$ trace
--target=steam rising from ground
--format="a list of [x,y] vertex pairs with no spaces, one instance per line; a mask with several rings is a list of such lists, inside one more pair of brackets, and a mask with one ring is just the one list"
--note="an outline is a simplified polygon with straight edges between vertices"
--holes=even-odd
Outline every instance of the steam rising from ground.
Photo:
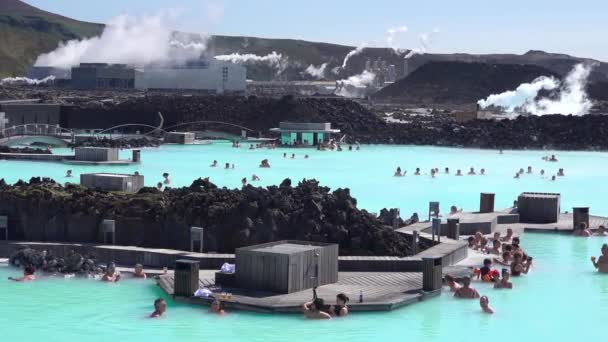
[[168,28],[169,14],[158,14],[160,15],[136,17],[127,15],[117,16],[109,22],[101,35],[87,39],[69,41],[60,43],[57,49],[49,53],[40,55],[36,61],[35,66],[48,66],[60,68],[69,68],[77,65],[82,62],[122,63],[137,66],[141,66],[153,63],[181,63],[191,59],[198,59],[206,47],[207,36],[197,35],[176,34]]
[[374,82],[376,75],[371,72],[366,70],[362,73],[357,75],[352,76],[346,79],[337,81],[336,83],[337,87],[336,91],[336,95],[347,97],[361,97],[365,94],[365,89]]
[[[487,99],[483,99],[477,102],[481,108],[486,108],[492,106],[500,107],[509,113],[518,112],[530,113],[535,115],[556,114],[564,114],[583,115],[588,113],[593,104],[589,99],[585,90],[589,75],[594,65],[577,64],[562,82],[554,78],[542,76],[530,83],[521,84],[517,89],[497,94],[490,95]],[[559,95],[555,98],[548,98],[536,99],[541,90],[545,90],[549,91],[559,89]]]
[[317,79],[321,79],[325,78],[325,74],[328,63],[323,63],[323,64],[317,67],[311,64],[308,67],[304,72]]
[[266,56],[260,56],[253,54],[243,54],[235,53],[228,55],[221,55],[215,56],[215,59],[223,61],[228,61],[237,64],[262,63],[270,65],[268,66],[279,68],[281,64],[283,58],[282,54],[278,54],[274,51]]
[[0,85],[11,84],[19,84],[36,85],[45,84],[49,82],[51,82],[55,80],[55,76],[51,75],[42,79],[32,79],[25,77],[12,77],[1,79],[0,80]]
[[420,48],[412,48],[404,58],[409,59],[415,55],[423,55],[427,53],[430,49],[435,37],[439,34],[440,31],[437,27],[430,32],[421,33],[419,37]]

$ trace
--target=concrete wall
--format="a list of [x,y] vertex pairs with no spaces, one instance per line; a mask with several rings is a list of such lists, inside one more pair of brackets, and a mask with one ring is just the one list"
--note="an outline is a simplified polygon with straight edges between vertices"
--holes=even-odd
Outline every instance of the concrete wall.
[[135,69],[130,67],[119,65],[87,64],[81,64],[80,66],[72,68],[71,73],[71,86],[76,89],[128,89],[134,87],[135,73]]
[[76,147],[75,150],[75,160],[80,161],[90,161],[99,162],[114,161],[118,161],[119,155],[119,150],[116,148],[106,148],[84,147]]
[[139,191],[144,185],[144,176],[140,175],[129,175],[107,174],[80,174],[80,184],[92,189],[99,188],[106,191],[116,191],[131,192],[133,193]]
[[0,111],[5,112],[5,117],[9,122],[6,122],[6,127],[16,126],[26,124],[40,124],[59,125],[60,121],[60,116],[61,106],[58,104],[2,104],[0,107]]

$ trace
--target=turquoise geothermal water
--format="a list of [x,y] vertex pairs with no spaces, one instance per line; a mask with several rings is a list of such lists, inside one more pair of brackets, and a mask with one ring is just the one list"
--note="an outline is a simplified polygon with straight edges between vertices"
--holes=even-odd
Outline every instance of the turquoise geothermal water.
[[92,280],[45,278],[29,283],[14,283],[3,279],[20,274],[18,270],[0,266],[0,329],[3,341],[262,341],[347,341],[351,342],[386,341],[565,341],[583,338],[589,341],[605,339],[605,319],[608,315],[608,276],[595,273],[589,259],[591,255],[598,255],[601,244],[608,240],[604,238],[578,238],[550,233],[546,234],[527,233],[523,236],[522,245],[534,258],[535,266],[530,274],[514,280],[514,290],[494,290],[487,284],[473,283],[482,295],[488,295],[497,313],[493,316],[482,314],[477,300],[455,300],[447,289],[438,297],[391,312],[375,313],[357,313],[345,318],[328,321],[307,321],[299,315],[274,315],[230,312],[224,317],[211,316],[203,308],[174,303],[169,298],[167,316],[159,320],[146,319],[145,315],[152,311],[152,301],[163,294],[153,282],[128,279],[114,285]]
[[[80,173],[93,172],[111,172],[130,173],[137,171],[144,175],[146,184],[151,187],[161,180],[163,171],[171,174],[172,186],[189,186],[194,178],[210,176],[212,183],[233,188],[240,187],[242,178],[257,174],[261,179],[258,185],[278,184],[288,177],[295,181],[314,177],[330,188],[349,187],[360,208],[375,212],[382,208],[400,208],[405,218],[417,211],[423,218],[428,208],[428,201],[439,201],[444,214],[453,205],[472,211],[479,209],[479,193],[484,192],[496,192],[496,209],[508,208],[522,191],[557,192],[562,193],[562,209],[569,212],[573,206],[591,206],[591,213],[608,215],[608,205],[604,191],[608,182],[608,153],[589,152],[506,151],[502,155],[493,150],[484,150],[403,146],[363,146],[360,151],[326,152],[307,149],[248,150],[246,146],[236,149],[228,143],[216,143],[212,145],[165,145],[159,148],[143,149],[141,165],[125,166],[79,166],[44,162],[0,161],[0,177],[12,182],[34,176],[47,176],[62,182],[70,180],[64,177],[67,169],[73,169],[76,182]],[[456,169],[461,169],[465,175],[469,167],[485,168],[488,175],[455,177]],[[512,179],[517,169],[532,166],[536,173],[517,179]],[[548,178],[557,172],[558,168],[564,168],[567,175],[552,183]],[[545,162],[540,157],[554,152],[560,161],[556,163]],[[392,176],[397,166],[407,171],[407,176],[399,178]],[[261,159],[269,159],[272,169],[259,169]],[[429,177],[429,169],[438,167],[442,173],[435,178]],[[235,165],[235,170],[224,170],[223,165],[227,162]],[[413,176],[416,167],[420,167],[426,175]],[[296,159],[283,158],[283,153],[296,153]],[[217,160],[221,167],[209,168],[212,160]],[[539,174],[540,169],[545,169],[547,178],[543,179]],[[122,151],[122,158],[130,158],[130,151]],[[450,167],[451,175],[443,174],[444,167]],[[56,149],[55,153],[70,153],[67,149]],[[310,154],[310,159],[304,159],[304,154]]]

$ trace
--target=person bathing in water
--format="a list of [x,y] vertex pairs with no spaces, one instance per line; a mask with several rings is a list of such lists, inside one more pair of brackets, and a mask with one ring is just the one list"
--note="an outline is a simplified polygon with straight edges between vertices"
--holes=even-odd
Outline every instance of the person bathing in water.
[[325,306],[324,302],[322,298],[316,298],[311,301],[303,304],[302,306],[302,310],[306,318],[311,319],[331,319],[331,315],[324,311]]
[[471,287],[470,288],[471,278],[467,276],[462,279],[463,286],[454,292],[454,297],[458,298],[469,299],[481,298],[477,290]]
[[8,280],[11,280],[17,282],[26,282],[33,281],[36,279],[35,274],[35,269],[34,267],[30,265],[31,266],[26,266],[24,269],[23,276],[18,278],[10,277],[8,277]]
[[109,263],[107,266],[106,271],[101,280],[105,282],[118,282],[121,278],[120,274],[116,271],[114,263]]
[[503,269],[502,275],[502,279],[494,284],[494,289],[512,289],[513,287],[512,281],[511,283],[510,280],[510,274],[508,270]]
[[476,175],[476,173],[473,167],[471,167],[468,173],[468,175]]
[[348,309],[347,305],[349,301],[349,298],[343,293],[339,293],[336,297],[336,303],[337,304],[330,306],[329,314],[334,317],[344,317],[348,315]]
[[143,266],[142,264],[136,264],[134,267],[133,277],[137,278],[146,279],[147,277],[148,276],[144,273]]
[[421,174],[420,172],[420,168],[416,168],[415,175],[417,175],[417,176]]
[[212,303],[208,311],[210,313],[212,313],[220,315],[225,315],[225,308],[223,302],[222,303],[219,299],[215,299]]
[[493,308],[489,306],[489,298],[486,296],[482,296],[480,299],[480,306],[483,312],[489,314],[494,314],[495,312]]
[[601,250],[602,255],[598,258],[594,256],[591,257],[591,261],[594,267],[601,273],[608,273],[608,244],[603,244]]
[[394,174],[395,177],[401,177],[403,176],[402,169],[399,167],[398,166]]
[[218,164],[217,160],[214,160],[212,164],[211,163],[210,167],[217,167],[218,165]]
[[457,176],[463,176],[461,171],[462,170],[458,169],[456,175]]
[[169,173],[165,173],[167,172],[163,173],[163,179],[164,177],[163,183],[166,185],[172,184],[171,183],[169,176]]
[[163,317],[163,316],[166,311],[166,307],[167,305],[165,300],[161,298],[159,298],[154,301],[154,312],[152,312],[149,316],[149,318],[159,318]]

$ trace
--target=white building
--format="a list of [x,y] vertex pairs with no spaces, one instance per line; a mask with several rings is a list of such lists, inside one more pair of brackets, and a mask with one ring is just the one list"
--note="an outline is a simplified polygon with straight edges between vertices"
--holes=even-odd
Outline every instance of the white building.
[[222,94],[226,93],[244,95],[246,91],[246,69],[244,66],[222,61],[213,60],[203,63],[199,63],[181,66],[149,66],[137,72],[135,76],[135,89],[152,90],[156,89],[163,90],[194,90],[206,92],[214,94]]

